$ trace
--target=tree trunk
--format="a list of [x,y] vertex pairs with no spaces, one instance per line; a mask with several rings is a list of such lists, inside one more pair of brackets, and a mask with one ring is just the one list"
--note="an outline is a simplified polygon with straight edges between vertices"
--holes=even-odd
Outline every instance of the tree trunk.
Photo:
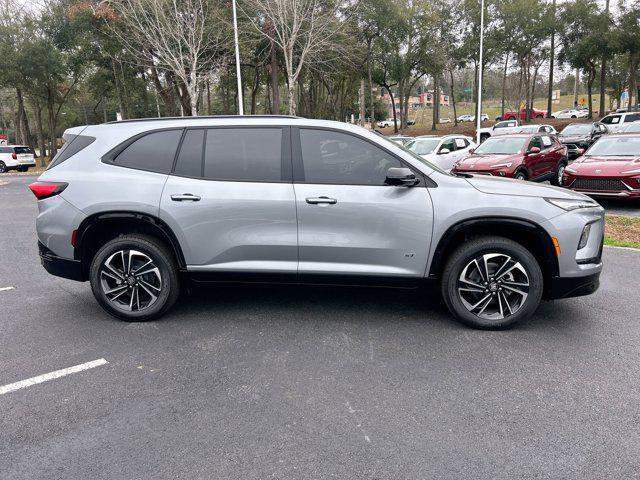
[[279,80],[279,74],[277,56],[276,48],[274,43],[272,40],[271,45],[271,63],[270,67],[271,73],[272,106],[271,113],[274,114],[280,114],[280,103]]
[[547,113],[546,117],[551,119],[552,109],[552,97],[553,93],[554,71],[555,44],[556,4],[556,0],[553,0],[552,5],[553,24],[552,25],[550,48],[550,55],[548,88],[547,109]]
[[366,122],[365,115],[365,82],[364,78],[361,78],[360,85],[360,91],[359,95],[360,95],[359,99],[360,99],[359,103],[360,117],[360,124],[363,128],[364,127]]
[[295,116],[297,111],[297,107],[295,93],[295,87],[296,79],[291,75],[289,75],[288,78],[287,92],[288,96],[288,109],[289,115]]
[[592,86],[595,79],[595,66],[589,70],[587,82],[588,86],[588,95],[589,113],[588,118],[591,119],[593,118],[592,92]]
[[127,119],[125,101],[121,86],[119,77],[117,71],[115,58],[111,56],[111,62],[114,84],[116,91],[118,99],[118,104],[120,112],[122,119]]
[[451,100],[453,109],[454,125],[455,127],[458,124],[457,119],[456,104],[455,100],[454,87],[454,80],[453,69],[449,69],[451,84]]
[[440,99],[439,90],[438,76],[436,73],[433,78],[434,82],[434,100],[433,109],[432,122],[432,126],[431,130],[434,131],[437,129],[437,124],[439,120],[439,97]]
[[255,115],[257,112],[257,96],[259,91],[260,83],[260,70],[258,65],[255,66],[255,71],[253,87],[251,93],[251,110],[250,108],[251,115]]
[[36,128],[39,148],[40,152],[40,166],[45,168],[46,164],[45,158],[47,154],[46,149],[44,132],[42,120],[42,110],[39,102],[36,98],[33,101],[33,107],[36,124]]
[[[369,90],[370,98],[370,126],[372,130],[374,130],[375,122],[375,102],[372,76],[371,59],[371,53],[370,53],[367,61],[368,73]],[[371,49],[371,46],[369,46],[369,53]]]
[[638,101],[636,73],[637,67],[638,58],[635,52],[631,52],[629,60],[629,87],[628,104],[628,108],[631,109],[633,105],[633,98],[636,97],[636,103],[640,103]]
[[[605,54],[602,59],[600,75],[600,91],[599,112],[599,116],[602,117],[605,115],[605,93],[606,71],[606,61],[607,59]],[[608,19],[609,11],[609,0],[606,0],[605,5],[605,14]]]
[[505,59],[503,74],[502,82],[501,103],[501,113],[500,117],[502,118],[504,117],[505,109],[505,102],[506,86],[506,82],[508,67],[509,56],[509,52],[507,52]]
[[395,98],[394,100],[393,94],[390,88],[391,87],[386,87],[387,90],[389,94],[392,106],[393,117],[394,123],[394,130],[396,134],[398,130],[397,127],[397,115],[395,103]]
[[206,83],[207,104],[207,115],[211,115],[211,100],[210,85],[210,81],[209,76],[207,76]]

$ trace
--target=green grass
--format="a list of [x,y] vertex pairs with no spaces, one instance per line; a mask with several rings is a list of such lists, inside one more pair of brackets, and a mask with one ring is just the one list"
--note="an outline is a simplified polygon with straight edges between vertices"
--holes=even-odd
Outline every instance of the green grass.
[[640,249],[640,242],[634,242],[618,240],[609,237],[605,237],[604,244],[610,246],[622,247],[635,248]]

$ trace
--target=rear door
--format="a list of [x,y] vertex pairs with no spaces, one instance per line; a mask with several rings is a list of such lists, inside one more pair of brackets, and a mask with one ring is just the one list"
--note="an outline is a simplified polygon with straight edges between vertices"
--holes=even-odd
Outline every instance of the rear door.
[[389,167],[408,167],[399,158],[371,140],[338,130],[315,128],[292,128],[295,191],[298,217],[299,255],[299,273],[302,277],[314,274],[340,274],[351,276],[418,278],[424,275],[430,244],[433,216],[431,199],[420,172],[416,172],[421,181],[416,187],[392,186],[384,184]]
[[190,128],[185,131],[173,170],[166,183],[160,205],[160,217],[170,225],[183,248],[189,271],[214,272],[295,273],[297,268],[297,228],[294,191],[291,180],[290,127],[218,127],[214,128]]

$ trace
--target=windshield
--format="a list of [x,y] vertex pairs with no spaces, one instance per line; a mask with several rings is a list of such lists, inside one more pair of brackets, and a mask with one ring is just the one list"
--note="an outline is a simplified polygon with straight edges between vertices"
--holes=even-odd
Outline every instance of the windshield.
[[418,155],[424,155],[431,154],[439,144],[440,140],[439,138],[433,138],[429,139],[417,139],[410,142],[405,147],[412,152]]
[[586,153],[587,156],[640,156],[640,137],[631,136],[633,137],[600,138]]
[[562,132],[563,135],[580,135],[589,134],[592,129],[592,124],[575,124],[573,125],[567,125]]
[[529,139],[525,137],[506,138],[502,137],[500,138],[490,138],[476,148],[474,153],[479,154],[488,154],[492,155],[496,154],[500,155],[515,154],[521,151],[524,147],[526,141]]

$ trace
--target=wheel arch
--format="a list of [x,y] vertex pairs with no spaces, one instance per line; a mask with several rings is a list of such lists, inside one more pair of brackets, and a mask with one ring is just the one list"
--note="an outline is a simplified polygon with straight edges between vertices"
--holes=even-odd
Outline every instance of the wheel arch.
[[100,247],[110,240],[124,234],[135,233],[141,233],[158,238],[168,246],[174,255],[180,269],[186,268],[186,261],[181,247],[174,233],[168,225],[157,217],[144,213],[129,211],[111,211],[107,212],[101,212],[90,216],[83,220],[79,226],[75,235],[74,259],[81,261],[83,274],[87,278],[91,260]]
[[461,221],[449,227],[439,241],[434,252],[428,274],[429,279],[439,279],[448,259],[458,245],[469,239],[480,236],[501,236],[513,240],[527,248],[534,256],[540,265],[545,282],[545,294],[551,284],[550,279],[559,276],[559,266],[555,248],[551,237],[543,227],[531,221],[517,218],[509,217],[492,216],[467,219]]

